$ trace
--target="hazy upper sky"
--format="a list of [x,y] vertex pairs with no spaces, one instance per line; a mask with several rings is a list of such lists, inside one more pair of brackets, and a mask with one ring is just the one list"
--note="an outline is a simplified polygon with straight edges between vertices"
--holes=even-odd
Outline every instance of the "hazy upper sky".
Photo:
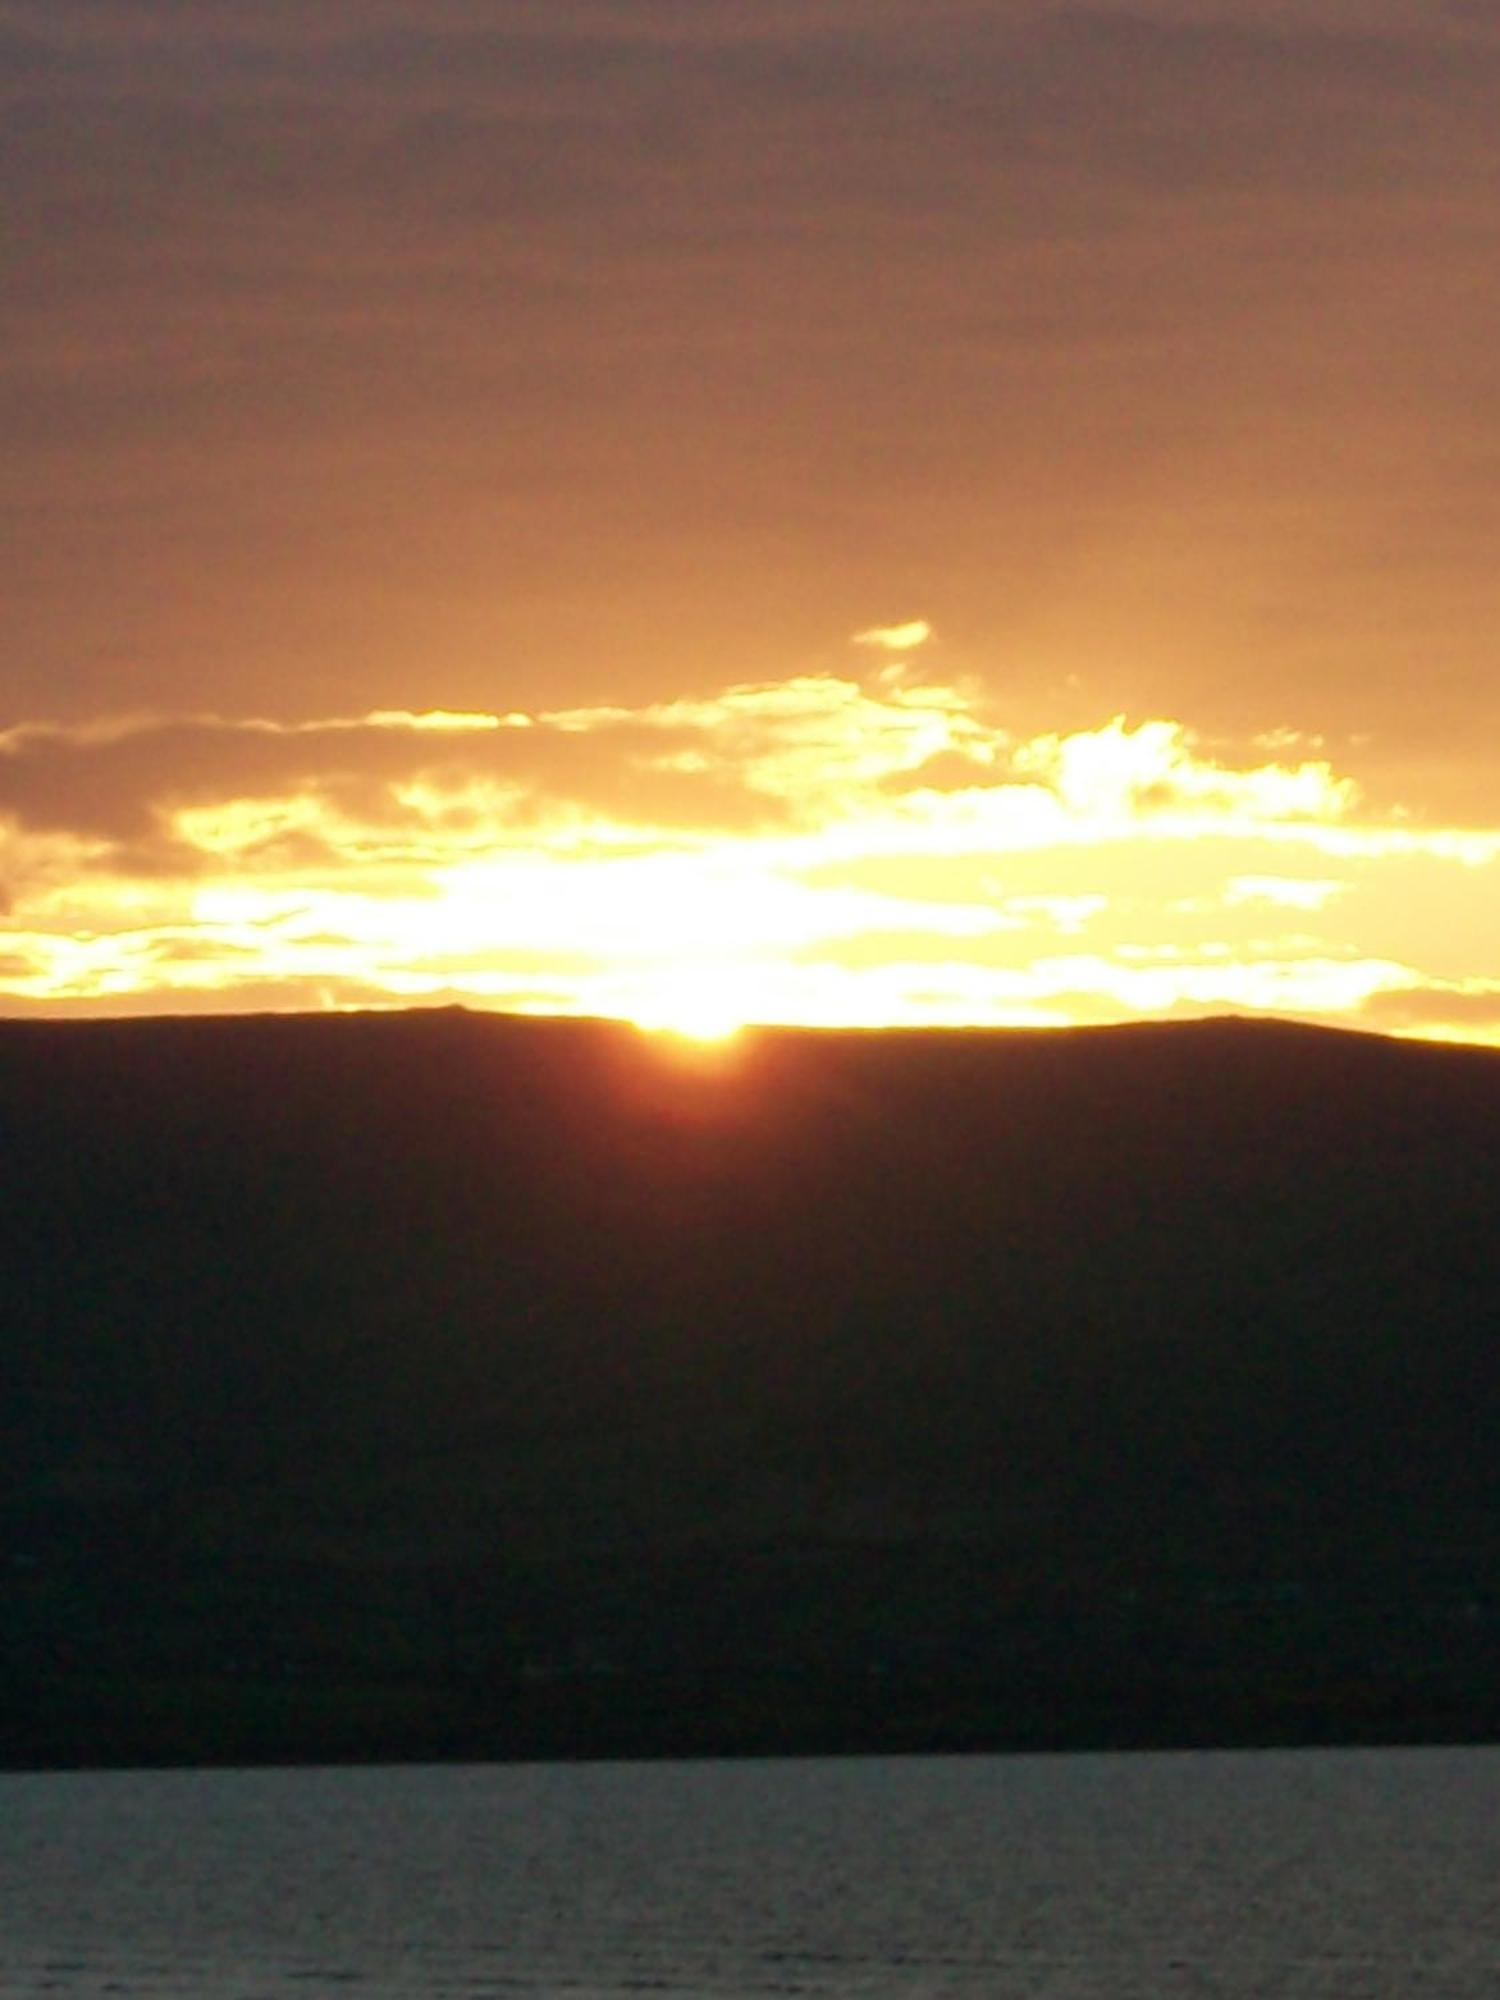
[[623,1007],[677,978],[721,989],[776,958],[759,1010],[831,1018],[1068,1018],[1243,1004],[1471,1034],[1500,1034],[1500,671],[1500,8],[1483,0],[1156,0],[1097,7],[989,0],[1,0],[0,597],[0,1007],[261,1004],[464,995],[504,1004]]

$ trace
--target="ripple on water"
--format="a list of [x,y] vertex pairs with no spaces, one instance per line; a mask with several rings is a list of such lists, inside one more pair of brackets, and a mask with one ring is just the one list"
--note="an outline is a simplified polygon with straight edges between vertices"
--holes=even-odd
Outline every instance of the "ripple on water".
[[255,2000],[345,1994],[384,2000],[533,1995],[582,2000],[651,1992],[714,2000],[796,1995],[825,2000],[1163,2000],[1255,1994],[1258,2000],[1479,2000],[1500,1993],[1500,1751],[1430,1751],[379,1770],[74,1774],[0,1777],[0,1991],[10,2000],[46,1995]]

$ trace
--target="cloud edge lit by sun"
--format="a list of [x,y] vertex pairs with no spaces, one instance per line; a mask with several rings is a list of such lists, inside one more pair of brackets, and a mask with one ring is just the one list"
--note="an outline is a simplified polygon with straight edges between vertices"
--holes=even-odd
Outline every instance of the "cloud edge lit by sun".
[[530,1011],[607,1013],[711,1036],[757,1020],[885,1025],[922,1021],[1029,1025],[1242,1007],[1500,1040],[1500,981],[1402,943],[1419,907],[1377,887],[1418,882],[1473,914],[1494,899],[1500,828],[1427,828],[1366,807],[1358,784],[1285,731],[1210,750],[1178,719],[1115,715],[1092,727],[1014,736],[967,685],[804,673],[651,703],[494,714],[401,708],[320,720],[192,715],[25,723],[0,733],[0,843],[9,908],[0,956],[0,1006],[93,1009],[315,999],[358,1005],[452,999]]

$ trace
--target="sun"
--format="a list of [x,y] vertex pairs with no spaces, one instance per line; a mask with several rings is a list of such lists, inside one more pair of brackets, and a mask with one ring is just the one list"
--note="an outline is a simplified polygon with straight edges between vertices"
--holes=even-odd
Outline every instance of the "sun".
[[692,998],[680,1002],[668,997],[659,1004],[647,1003],[633,1011],[630,1016],[635,1025],[649,1032],[670,1034],[706,1046],[724,1044],[733,1040],[747,1024],[739,1012]]
[[623,1011],[635,1025],[649,1032],[667,1033],[704,1046],[729,1044],[749,1023],[748,995],[744,979],[724,970],[696,968],[653,979],[633,993]]

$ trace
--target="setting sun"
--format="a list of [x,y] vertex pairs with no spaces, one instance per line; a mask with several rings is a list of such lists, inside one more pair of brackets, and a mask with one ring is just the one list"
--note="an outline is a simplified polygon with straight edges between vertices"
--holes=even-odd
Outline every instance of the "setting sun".
[[703,1046],[729,1043],[747,1024],[744,982],[730,974],[696,970],[643,986],[637,999],[627,1003],[621,1012],[638,1027],[652,1033],[666,1033]]

